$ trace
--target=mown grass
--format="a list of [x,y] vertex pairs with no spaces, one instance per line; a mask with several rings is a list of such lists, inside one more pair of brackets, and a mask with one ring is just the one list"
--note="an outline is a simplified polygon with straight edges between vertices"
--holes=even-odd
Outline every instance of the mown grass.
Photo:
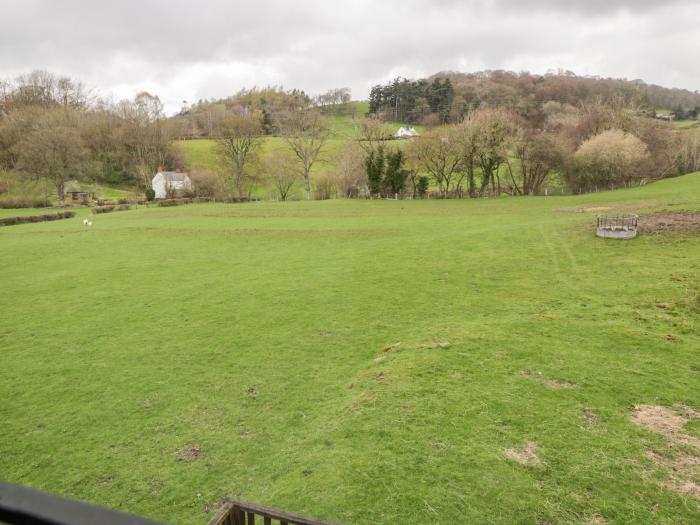
[[[0,337],[0,471],[3,479],[178,524],[204,524],[221,497],[233,496],[346,523],[605,523],[690,524],[699,520],[697,501],[663,488],[664,475],[643,454],[647,448],[670,454],[662,437],[632,424],[628,416],[634,403],[700,405],[698,311],[700,237],[689,234],[646,235],[630,242],[602,241],[591,234],[596,208],[700,210],[700,173],[635,189],[581,196],[449,201],[332,201],[149,208],[95,217],[91,229],[74,220],[0,228],[2,279]],[[541,465],[525,466],[505,458],[505,449],[535,442]],[[546,379],[576,383],[573,388],[549,389]]]

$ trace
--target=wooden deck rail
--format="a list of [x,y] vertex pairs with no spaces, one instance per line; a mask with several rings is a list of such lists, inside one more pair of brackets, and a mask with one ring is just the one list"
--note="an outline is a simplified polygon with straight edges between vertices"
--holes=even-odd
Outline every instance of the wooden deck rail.
[[256,504],[233,499],[227,499],[221,509],[207,525],[256,525],[256,523],[262,525],[272,525],[272,520],[276,520],[282,525],[340,525],[336,523],[320,520],[313,518],[307,518],[291,513]]

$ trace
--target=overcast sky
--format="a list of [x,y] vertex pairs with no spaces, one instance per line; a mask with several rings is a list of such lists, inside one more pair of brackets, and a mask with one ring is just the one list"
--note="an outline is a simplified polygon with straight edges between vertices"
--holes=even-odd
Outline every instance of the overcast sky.
[[272,85],[301,88],[312,94],[334,87],[351,87],[355,99],[366,98],[371,85],[399,76],[421,77],[443,70],[507,69],[543,73],[560,67],[577,73],[637,79],[666,86],[700,90],[700,0],[310,0],[59,0],[2,0],[0,8],[0,77],[7,78],[36,69],[45,69],[78,78],[105,96],[125,99],[144,89],[160,96],[169,112],[178,110],[183,100],[226,96],[244,87]]

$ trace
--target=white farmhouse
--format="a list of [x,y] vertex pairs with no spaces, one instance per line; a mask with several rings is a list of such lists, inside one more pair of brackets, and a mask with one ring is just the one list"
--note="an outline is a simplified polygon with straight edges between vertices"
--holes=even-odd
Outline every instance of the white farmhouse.
[[155,193],[155,198],[166,198],[170,194],[187,191],[191,191],[193,187],[191,180],[186,173],[177,171],[160,171],[152,178],[152,187]]
[[410,127],[412,128],[400,127],[395,136],[396,138],[401,139],[409,138],[418,137],[419,135],[415,129],[416,128]]

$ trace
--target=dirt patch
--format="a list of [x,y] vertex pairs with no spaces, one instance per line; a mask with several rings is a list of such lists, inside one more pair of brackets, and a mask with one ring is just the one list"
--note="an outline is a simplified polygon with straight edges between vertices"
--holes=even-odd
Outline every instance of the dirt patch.
[[345,407],[345,410],[349,412],[355,412],[366,406],[374,403],[376,399],[376,392],[372,390],[367,390],[359,393],[359,394],[350,404]]
[[700,212],[689,211],[685,212],[662,212],[649,214],[640,216],[638,229],[640,233],[650,235],[656,235],[670,232],[693,233],[700,234]]
[[543,382],[544,385],[551,389],[565,389],[574,388],[577,386],[576,383],[568,381],[563,381],[552,379],[545,379]]
[[597,414],[589,407],[584,407],[581,409],[580,416],[581,426],[587,430],[591,430],[595,429],[600,426],[600,420]]
[[577,388],[577,384],[571,381],[554,379],[544,376],[542,372],[533,371],[528,369],[520,372],[521,377],[538,380],[539,381],[548,388],[556,390],[561,389]]
[[426,342],[420,343],[416,345],[416,349],[430,349],[439,348],[446,349],[450,347],[451,343],[448,341],[430,341]]
[[387,345],[382,348],[382,352],[388,352],[397,348],[402,344],[399,342],[398,342],[391,344]]
[[631,416],[633,422],[655,432],[662,434],[669,439],[677,443],[687,445],[696,449],[700,452],[700,439],[687,434],[684,429],[685,424],[690,420],[698,419],[698,412],[691,407],[678,404],[673,406],[677,409],[675,410],[669,407],[654,405],[636,405]]
[[686,405],[678,404],[673,408],[662,406],[644,404],[635,406],[631,415],[631,420],[636,424],[666,437],[668,449],[663,455],[647,449],[644,454],[655,466],[663,470],[666,474],[666,478],[662,484],[668,489],[683,495],[690,495],[700,499],[700,485],[697,481],[700,470],[700,439],[690,435],[686,432],[684,427],[688,421],[700,419],[698,412],[693,408]]
[[581,213],[604,214],[609,215],[627,213],[636,213],[641,208],[648,208],[655,203],[639,201],[637,202],[631,202],[624,204],[602,205],[582,206],[571,208],[558,209],[555,211],[562,213]]
[[202,455],[202,450],[200,446],[196,445],[186,445],[176,450],[176,455],[179,461],[187,462],[188,463],[193,462],[199,459]]
[[532,442],[528,442],[523,447],[505,449],[503,453],[506,458],[522,465],[531,466],[540,465],[541,461],[537,454],[539,448],[537,444]]
[[583,523],[586,525],[606,525],[610,523],[611,523],[611,521],[599,515],[595,515],[586,519]]
[[151,478],[146,480],[147,485],[149,486],[152,493],[157,493],[161,491],[163,489],[164,485],[164,481],[160,479],[155,478]]
[[557,211],[564,213],[600,213],[609,211],[613,208],[606,206],[594,206],[590,207],[580,207],[572,208],[558,209]]

